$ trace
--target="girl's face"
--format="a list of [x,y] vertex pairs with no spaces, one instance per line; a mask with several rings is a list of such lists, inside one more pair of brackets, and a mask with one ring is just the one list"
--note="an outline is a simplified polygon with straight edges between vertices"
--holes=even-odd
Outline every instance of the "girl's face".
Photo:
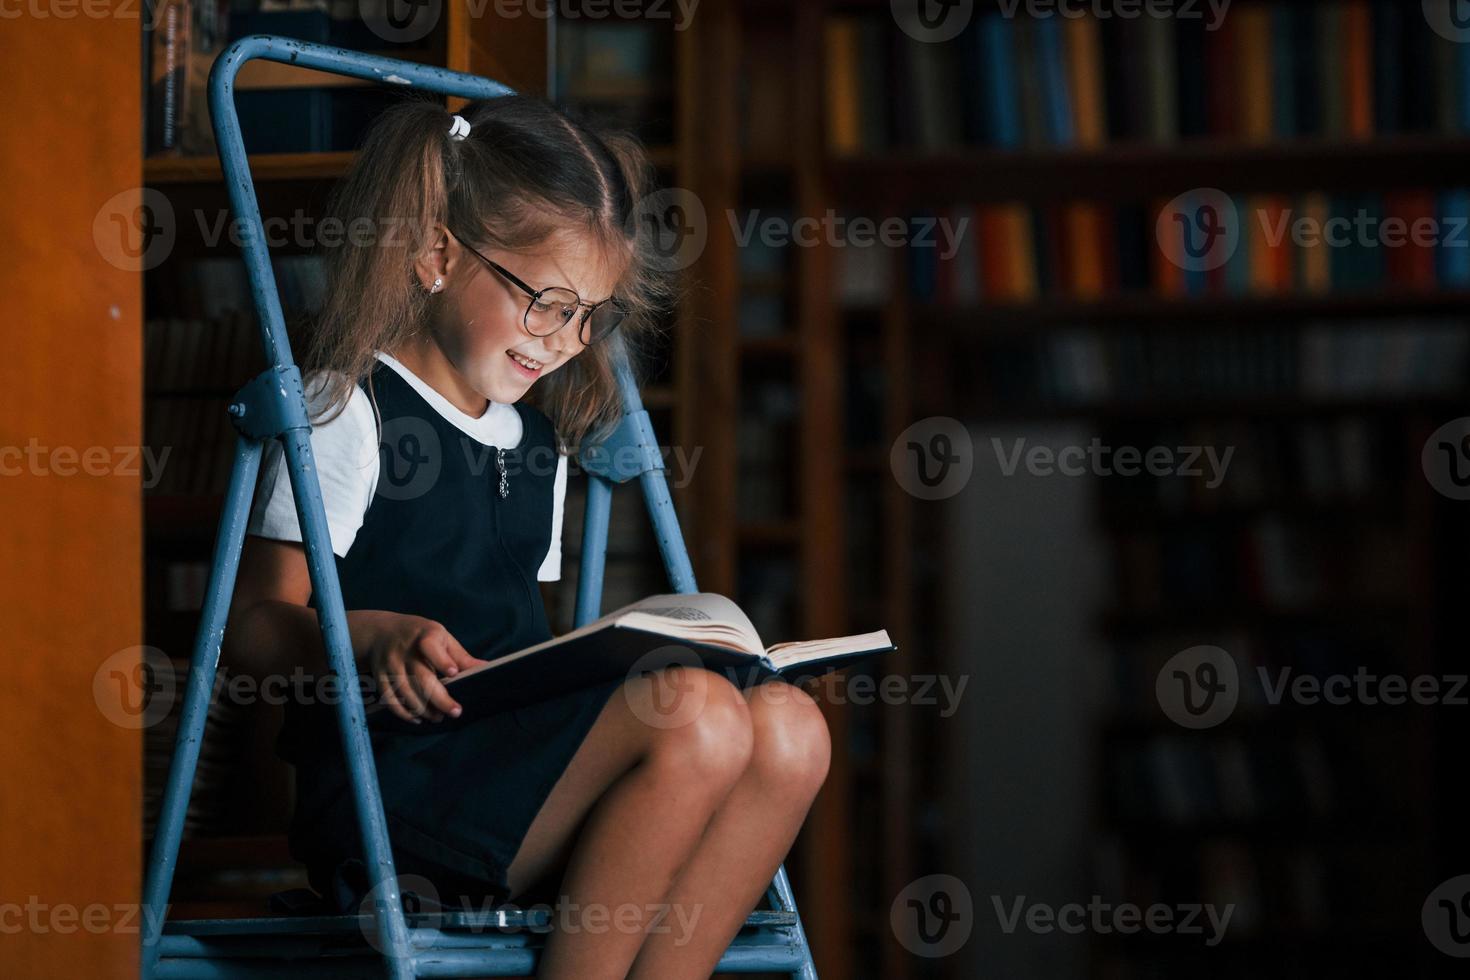
[[525,314],[532,297],[483,260],[495,262],[534,291],[554,286],[573,289],[585,304],[608,299],[617,277],[597,247],[580,235],[557,234],[535,253],[509,252],[478,246],[479,256],[446,232],[440,237],[444,250],[434,249],[430,268],[426,284],[441,275],[444,286],[434,301],[431,331],[445,358],[473,390],[495,402],[512,403],[521,399],[535,382],[561,367],[582,351],[580,322],[585,306],[563,327],[546,336],[534,336],[525,327]]

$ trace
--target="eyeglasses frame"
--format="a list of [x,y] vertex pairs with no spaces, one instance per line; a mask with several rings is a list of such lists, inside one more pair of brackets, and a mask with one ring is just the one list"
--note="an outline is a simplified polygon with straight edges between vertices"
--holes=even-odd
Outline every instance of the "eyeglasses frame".
[[[581,298],[577,291],[568,286],[550,286],[535,290],[500,264],[486,257],[451,229],[447,229],[461,245],[530,297],[522,318],[523,326],[530,335],[538,337],[550,337],[573,321],[567,321],[545,334],[536,334],[529,329],[529,317],[532,309],[544,293],[554,290],[563,290],[577,297],[577,306],[585,309],[578,321],[578,337],[586,347],[598,341],[585,339],[583,331],[595,310],[611,302],[621,310],[615,296],[596,303],[589,303]],[[609,335],[621,325],[621,318],[607,333],[602,339]]]

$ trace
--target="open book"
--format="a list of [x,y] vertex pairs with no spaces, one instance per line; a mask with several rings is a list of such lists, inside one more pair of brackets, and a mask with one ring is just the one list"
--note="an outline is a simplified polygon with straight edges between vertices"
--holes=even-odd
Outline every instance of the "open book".
[[796,684],[855,659],[896,649],[885,630],[828,639],[788,642],[765,647],[746,614],[733,601],[719,594],[698,592],[655,595],[639,600],[559,637],[502,656],[441,681],[464,710],[460,718],[416,725],[402,720],[378,703],[368,707],[371,728],[420,733],[438,732],[488,713],[515,708],[640,672],[676,664],[697,665],[725,673],[731,681],[744,688],[776,675]]

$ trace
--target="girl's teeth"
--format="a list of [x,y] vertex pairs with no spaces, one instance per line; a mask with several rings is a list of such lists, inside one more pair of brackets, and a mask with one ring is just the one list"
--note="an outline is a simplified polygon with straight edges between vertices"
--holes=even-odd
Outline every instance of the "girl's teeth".
[[519,355],[512,353],[512,358],[530,370],[538,370],[541,366],[539,362],[532,361]]

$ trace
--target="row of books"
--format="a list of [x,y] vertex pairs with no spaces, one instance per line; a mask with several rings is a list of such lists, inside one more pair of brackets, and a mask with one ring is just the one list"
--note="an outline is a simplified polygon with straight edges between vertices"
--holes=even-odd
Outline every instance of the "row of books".
[[[166,310],[175,316],[203,319],[223,317],[233,313],[254,311],[249,281],[244,262],[237,257],[211,256],[169,264],[145,279],[147,307],[152,310]],[[317,313],[324,303],[326,286],[324,257],[319,254],[288,254],[271,256],[273,276],[283,311],[288,315]]]
[[256,319],[247,313],[235,313],[208,320],[178,317],[149,319],[146,323],[144,345],[145,389],[151,393],[210,392],[223,394],[240,386],[265,367]]
[[1228,526],[1190,525],[1167,529],[1132,529],[1116,535],[1112,583],[1117,609],[1105,621],[1123,632],[1162,628],[1179,621],[1218,622],[1252,622],[1271,614],[1308,619],[1351,614],[1392,616],[1405,608],[1403,588],[1412,570],[1403,529],[1396,523],[1367,518],[1319,528],[1269,512],[1251,520]]
[[144,441],[160,464],[151,478],[152,486],[145,486],[145,493],[162,496],[221,496],[227,488],[237,437],[226,411],[228,399],[223,394],[214,396],[176,395],[152,395],[144,398]]
[[[1188,849],[1141,851],[1124,838],[1111,834],[1094,844],[1094,890],[1115,903],[1128,901],[1143,909],[1160,903],[1178,908],[1192,904],[1210,904],[1219,918],[1229,909],[1230,917],[1216,948],[1204,944],[1215,932],[1203,911],[1193,918],[1194,934],[1182,933],[1174,946],[1134,942],[1114,944],[1106,952],[1125,958],[1126,965],[1104,976],[1178,976],[1181,962],[1209,964],[1208,977],[1246,980],[1263,975],[1256,956],[1229,956],[1241,939],[1268,938],[1269,957],[1288,971],[1279,975],[1309,975],[1350,957],[1357,965],[1367,965],[1362,946],[1351,941],[1355,935],[1370,941],[1390,930],[1408,930],[1403,909],[1416,909],[1424,902],[1411,875],[1404,875],[1405,841],[1287,840],[1283,845],[1216,836]],[[1402,931],[1406,942],[1423,942],[1422,933]],[[1405,954],[1396,945],[1391,949],[1393,963],[1401,963]],[[1292,963],[1303,963],[1303,972],[1291,973]]]
[[[184,838],[204,837],[218,832],[231,818],[232,792],[237,788],[241,764],[250,747],[245,740],[247,713],[242,707],[217,698],[208,712],[183,830]],[[148,669],[169,670],[170,678],[150,678],[150,699],[165,691],[172,699],[166,713],[151,705],[144,709],[143,719],[151,720],[156,709],[161,717],[144,729],[143,838],[149,841],[156,832],[182,712],[183,693],[191,667],[188,660],[153,655],[146,662]]]
[[[214,62],[232,40],[249,34],[268,34],[352,49],[395,53],[419,43],[434,25],[406,22],[393,7],[394,0],[155,0],[143,19],[144,145],[152,156],[211,155],[217,151],[209,113],[207,83]],[[248,152],[315,152],[354,149],[370,120],[398,94],[377,85],[317,86],[302,83],[303,75],[265,88],[250,84],[248,67],[242,71],[235,95],[237,115]]]
[[1338,814],[1339,807],[1361,801],[1349,788],[1373,774],[1350,768],[1361,761],[1348,746],[1332,742],[1315,733],[1305,732],[1281,745],[1276,739],[1249,739],[1241,735],[1221,733],[1212,738],[1196,738],[1182,731],[1178,734],[1159,734],[1118,745],[1110,757],[1107,778],[1109,810],[1122,825],[1228,825],[1270,820],[1324,819]]
[[655,19],[596,19],[575,17],[560,21],[556,27],[554,101],[602,124],[630,130],[651,147],[673,142],[673,77],[674,35],[668,22]]
[[[1359,195],[1202,195],[1198,202],[1111,205],[1078,201],[1030,207],[1019,203],[953,207],[914,216],[909,227],[935,228],[933,233],[906,246],[910,295],[916,301],[948,307],[984,303],[1025,303],[1041,298],[1086,300],[1146,291],[1162,296],[1215,295],[1264,295],[1395,288],[1408,290],[1470,289],[1470,193],[1458,188],[1437,193],[1423,190]],[[838,248],[837,293],[847,306],[881,303],[892,279],[892,250],[877,244]]]
[[1226,479],[1213,489],[1198,481],[1145,472],[1126,478],[1101,480],[1098,486],[1099,508],[1104,517],[1124,526],[1145,525],[1168,515],[1196,519],[1215,513],[1249,513],[1249,508],[1284,507],[1311,518],[1323,504],[1391,503],[1406,479],[1418,479],[1418,447],[1407,446],[1401,424],[1360,415],[1279,420],[1215,420],[1110,426],[1109,440],[1132,445],[1201,446],[1229,447],[1232,451]]
[[[1236,680],[1231,690],[1236,700],[1229,719],[1242,724],[1213,730],[1225,734],[1243,730],[1284,736],[1300,730],[1330,724],[1335,714],[1356,727],[1371,718],[1391,728],[1405,721],[1414,704],[1407,693],[1380,687],[1380,678],[1417,676],[1406,661],[1416,654],[1393,623],[1300,623],[1264,635],[1239,627],[1210,630],[1209,645],[1224,650],[1235,667]],[[1104,708],[1123,730],[1131,723],[1144,733],[1167,725],[1158,696],[1158,681],[1177,654],[1200,646],[1200,631],[1184,627],[1116,640],[1111,646],[1111,685],[1105,688]],[[1292,693],[1299,678],[1311,678],[1324,687],[1302,686],[1303,698]],[[1360,692],[1356,681],[1347,686],[1329,680],[1339,676],[1352,679],[1361,673],[1365,678]],[[1438,691],[1447,696],[1454,682],[1446,681]],[[1402,697],[1403,705],[1385,703]]]
[[[1112,141],[1168,142],[1204,136],[1260,141],[1310,136],[1350,140],[1408,131],[1460,133],[1470,130],[1470,52],[1456,41],[1450,0],[1428,0],[1426,12],[1397,0],[1320,0],[1308,3],[1238,3],[1216,13],[1202,5],[1190,16],[1082,14],[1082,3],[1065,16],[1053,6],[1030,16],[1024,5],[1014,17],[993,9],[976,15],[950,40],[912,37],[889,18],[871,15],[834,15],[826,24],[828,143],[837,155],[871,152],[897,145],[939,150],[968,144],[998,147],[1099,146]],[[966,7],[946,11],[953,22]],[[922,25],[937,32],[947,25]]]
[[995,341],[980,365],[999,404],[1084,405],[1118,401],[1145,404],[1154,399],[1178,399],[1192,403],[1204,397],[1230,401],[1246,397],[1275,395],[1294,400],[1321,401],[1359,397],[1441,397],[1465,390],[1470,329],[1458,318],[1409,318],[1306,321],[1296,328],[1200,329],[1191,324],[1112,331],[1066,328],[1035,338],[1011,338]]

